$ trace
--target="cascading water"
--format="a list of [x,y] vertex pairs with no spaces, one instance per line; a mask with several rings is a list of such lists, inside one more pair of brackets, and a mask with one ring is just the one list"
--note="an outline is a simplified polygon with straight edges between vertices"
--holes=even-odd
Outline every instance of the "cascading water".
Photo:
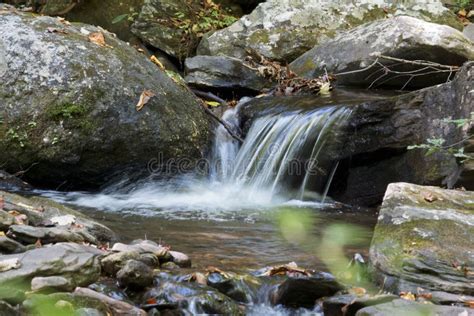
[[[111,187],[99,194],[83,193],[65,193],[50,192],[42,193],[61,201],[73,203],[82,206],[98,208],[105,210],[118,211],[164,216],[168,218],[225,219],[235,219],[242,215],[244,219],[250,219],[262,210],[285,204],[302,204],[313,203],[317,206],[324,200],[337,164],[327,152],[328,144],[332,147],[338,142],[336,133],[340,126],[350,114],[350,108],[330,106],[309,110],[292,111],[278,114],[268,114],[256,119],[249,130],[242,146],[232,138],[225,128],[219,125],[216,131],[213,150],[210,160],[210,173],[206,179],[201,176],[187,175],[164,181],[146,181],[125,187],[119,185]],[[225,112],[223,118],[230,126],[239,130],[238,107]],[[238,212],[244,210],[252,213]]]

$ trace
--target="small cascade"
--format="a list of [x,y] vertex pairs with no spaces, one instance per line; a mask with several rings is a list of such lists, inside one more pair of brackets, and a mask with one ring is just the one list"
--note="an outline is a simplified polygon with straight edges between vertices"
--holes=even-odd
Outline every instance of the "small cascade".
[[[285,196],[290,199],[306,200],[305,199],[322,201],[329,190],[329,186],[338,164],[329,157],[325,151],[329,142],[334,145],[334,134],[351,113],[350,109],[343,107],[326,107],[308,111],[297,111],[281,114],[272,114],[259,118],[253,123],[241,148],[238,150],[238,143],[230,137],[223,127],[218,127],[214,150],[212,179],[225,183],[230,183],[244,187],[250,193],[249,197],[263,190],[269,191],[272,196]],[[229,110],[223,118],[234,127],[237,122],[236,110]]]

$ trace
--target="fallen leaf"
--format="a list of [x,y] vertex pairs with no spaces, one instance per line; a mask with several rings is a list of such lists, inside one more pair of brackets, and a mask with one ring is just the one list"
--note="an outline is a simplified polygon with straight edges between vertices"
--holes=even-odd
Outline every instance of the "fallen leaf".
[[106,44],[104,35],[100,32],[93,32],[88,35],[89,42],[90,41],[102,47],[110,47],[110,46]]
[[464,304],[470,308],[474,308],[474,300],[467,300],[469,301],[465,301]]
[[319,93],[322,95],[326,95],[330,94],[331,85],[330,82],[326,82],[322,84],[320,88]]
[[10,270],[19,268],[21,266],[20,262],[18,258],[11,258],[13,259],[8,259],[0,261],[0,272],[5,272]]
[[60,17],[59,17],[57,18],[59,22],[63,24],[68,26],[72,24],[64,18]]
[[291,274],[295,274],[295,273],[304,275],[308,276],[312,275],[305,269],[301,268],[299,268],[295,262],[291,262],[285,265],[277,266],[271,268],[262,275],[266,276],[283,275]]
[[15,223],[18,225],[26,225],[28,222],[28,218],[25,214],[22,214],[15,216]]
[[34,245],[35,245],[35,248],[41,248],[42,246],[41,240],[39,239],[37,239],[37,240]]
[[146,304],[150,305],[154,305],[158,303],[157,302],[156,298],[150,298],[146,300]]
[[367,294],[367,290],[365,288],[359,287],[354,287],[349,290],[349,293],[354,294],[358,296],[362,296],[366,294]]
[[213,101],[207,101],[205,102],[208,106],[213,107],[219,107],[221,104],[219,102]]
[[0,237],[1,237],[5,236],[5,232],[4,231],[0,231]]
[[151,61],[158,66],[161,70],[165,70],[165,67],[164,66],[155,55],[152,55],[150,58]]
[[466,17],[468,13],[467,12],[465,9],[462,9],[458,11],[458,15],[461,17]]
[[139,111],[144,107],[144,105],[148,103],[151,98],[155,96],[155,95],[152,91],[148,90],[144,90],[141,95],[139,101],[136,106],[136,110]]
[[439,199],[430,192],[422,192],[422,195],[425,201],[430,202],[430,203],[435,201]]
[[8,212],[10,215],[15,216],[21,215],[22,214],[18,211],[16,210],[12,210]]
[[2,211],[5,206],[5,200],[3,195],[1,195],[0,198],[0,211],[1,209]]
[[205,275],[201,273],[197,272],[195,273],[193,273],[190,279],[191,282],[195,282],[202,285],[207,285],[207,280]]
[[48,33],[53,33],[68,34],[68,32],[64,30],[51,27],[48,27],[47,30]]
[[415,295],[413,293],[409,292],[401,292],[400,295],[401,298],[407,300],[411,301],[415,301],[416,299]]

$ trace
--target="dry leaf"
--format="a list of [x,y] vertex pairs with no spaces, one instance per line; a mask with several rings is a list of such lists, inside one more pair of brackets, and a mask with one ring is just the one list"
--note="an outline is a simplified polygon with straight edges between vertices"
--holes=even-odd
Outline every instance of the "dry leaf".
[[69,25],[68,26],[72,24],[64,18],[60,17],[57,18],[59,22],[65,25]]
[[12,210],[8,212],[10,215],[15,216],[21,215],[22,214],[18,211],[16,210]]
[[410,292],[406,293],[407,292],[401,292],[400,295],[401,298],[407,300],[411,301],[415,301],[416,299],[415,295],[414,294]]
[[474,308],[474,300],[467,300],[469,301],[465,301],[464,304],[470,308]]
[[148,90],[144,90],[141,95],[139,101],[136,106],[136,110],[139,111],[144,107],[144,105],[148,103],[151,98],[155,96],[155,95],[152,91]]
[[430,203],[435,201],[439,199],[430,192],[423,192],[422,195],[425,201],[430,202]]
[[90,41],[102,47],[112,47],[108,45],[107,45],[105,41],[105,37],[104,37],[103,33],[99,32],[92,32],[94,33],[90,33],[88,37]]
[[359,287],[354,287],[349,290],[349,293],[354,294],[358,296],[362,296],[366,294],[367,294],[367,290],[365,288]]
[[467,12],[465,9],[462,9],[458,11],[458,16],[462,17],[466,17],[468,13]]
[[205,275],[201,273],[197,272],[195,273],[193,273],[190,279],[191,282],[195,282],[199,284],[206,285],[207,285],[207,280]]
[[2,211],[5,206],[5,200],[3,195],[1,195],[0,198],[0,211],[1,209]]
[[164,66],[155,55],[152,55],[150,58],[151,61],[158,66],[161,70],[165,70],[165,67]]
[[5,232],[4,231],[0,231],[0,237],[4,237],[5,236]]
[[35,245],[35,248],[41,248],[42,246],[41,240],[39,239],[37,239],[37,240],[34,245]]

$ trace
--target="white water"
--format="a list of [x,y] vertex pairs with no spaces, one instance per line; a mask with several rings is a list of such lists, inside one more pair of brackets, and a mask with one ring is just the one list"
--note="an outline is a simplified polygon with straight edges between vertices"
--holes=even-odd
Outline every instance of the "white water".
[[[165,181],[149,181],[125,187],[118,185],[109,188],[101,193],[88,193],[80,192],[62,193],[50,191],[43,194],[63,202],[110,211],[159,216],[175,219],[209,219],[216,220],[239,219],[251,221],[261,212],[282,205],[321,207],[338,162],[332,162],[330,167],[324,166],[326,172],[322,172],[318,160],[324,153],[326,143],[331,141],[331,135],[347,117],[351,112],[346,108],[327,107],[305,112],[299,111],[261,117],[254,122],[248,133],[245,141],[240,148],[238,142],[234,140],[221,125],[216,130],[209,177],[205,178],[188,174]],[[237,109],[231,109],[225,113],[223,119],[236,129],[238,125]],[[318,191],[311,186],[315,179],[323,184]]]

